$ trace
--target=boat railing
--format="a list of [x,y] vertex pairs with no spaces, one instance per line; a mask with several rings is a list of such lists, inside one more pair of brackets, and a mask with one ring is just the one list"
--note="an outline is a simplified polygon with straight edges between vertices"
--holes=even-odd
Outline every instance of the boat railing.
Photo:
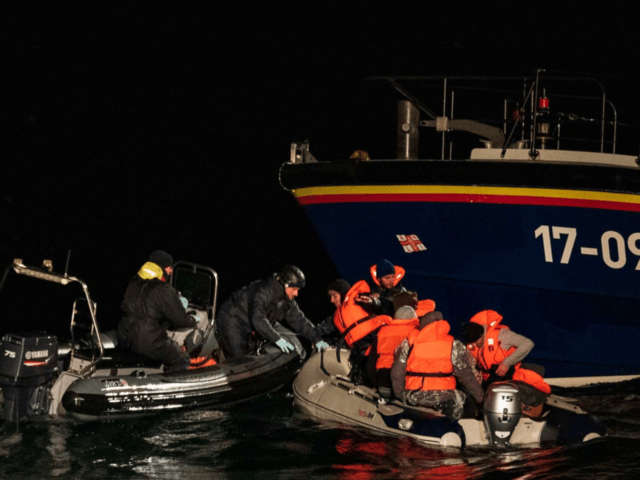
[[[79,283],[83,290],[91,320],[92,343],[97,346],[97,354],[93,353],[90,361],[83,366],[77,374],[82,377],[89,375],[93,370],[96,364],[102,359],[104,352],[104,348],[101,340],[96,317],[96,305],[91,299],[87,285],[80,279],[76,277],[70,276],[66,273],[62,274],[54,272],[51,260],[44,260],[42,267],[31,267],[24,265],[22,259],[16,258],[13,262],[12,268],[17,274],[39,279],[63,285],[67,285],[73,283]],[[71,323],[71,328],[73,333],[76,312],[77,300],[74,304]],[[74,349],[70,350],[70,360],[73,360],[74,353]]]
[[[453,159],[454,147],[452,133],[456,131],[470,132],[481,139],[485,147],[503,149],[516,148],[527,145],[532,159],[537,159],[537,150],[549,148],[554,144],[558,151],[564,143],[580,142],[581,150],[590,144],[598,146],[600,152],[616,154],[618,145],[618,113],[616,107],[607,97],[603,84],[594,77],[547,74],[544,70],[537,70],[534,77],[476,76],[375,77],[369,79],[388,82],[404,99],[398,102],[397,141],[396,158],[408,160],[418,159],[418,127],[434,128],[441,136],[440,159]],[[567,135],[562,129],[571,130],[577,125],[596,128],[587,137]],[[440,98],[439,112],[422,99],[425,92],[432,98]],[[485,110],[493,109],[493,120],[487,120]],[[550,103],[555,102],[561,107],[551,111]],[[559,90],[568,87],[572,90],[568,93]],[[586,113],[573,113],[581,107]],[[427,116],[427,120],[420,120],[421,113]],[[412,92],[405,86],[411,85]]]
[[[219,281],[218,275],[216,271],[209,267],[186,261],[177,261],[173,266],[174,273],[171,277],[171,284],[179,291],[187,296],[190,304],[206,312],[209,320],[206,331],[202,334],[206,339],[213,330],[216,312]],[[187,284],[181,283],[184,278],[184,273],[192,277],[192,281]],[[187,288],[190,292],[181,291]],[[207,281],[203,281],[204,277],[206,277]]]

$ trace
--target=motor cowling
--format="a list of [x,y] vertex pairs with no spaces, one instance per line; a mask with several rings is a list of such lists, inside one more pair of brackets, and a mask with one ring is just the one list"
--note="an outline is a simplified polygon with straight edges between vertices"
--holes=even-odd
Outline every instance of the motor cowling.
[[518,388],[510,382],[497,382],[489,385],[486,391],[483,408],[484,408],[484,421],[490,443],[497,446],[505,446],[509,445],[513,434],[522,414],[522,407]]
[[47,412],[49,400],[48,390],[55,379],[58,371],[58,342],[57,337],[39,333],[31,333],[20,332],[3,335],[0,350],[0,383],[4,399],[5,421],[15,423],[27,417]]

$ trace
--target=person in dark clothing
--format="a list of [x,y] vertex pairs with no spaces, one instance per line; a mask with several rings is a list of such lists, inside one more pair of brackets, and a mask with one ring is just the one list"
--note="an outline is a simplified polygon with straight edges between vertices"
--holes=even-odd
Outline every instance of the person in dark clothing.
[[[331,303],[335,306],[337,312],[343,302],[346,294],[350,290],[350,285],[345,279],[336,279],[329,284],[327,288],[327,294]],[[316,326],[317,331],[330,345],[337,345],[339,338],[339,332],[335,326],[334,320],[335,312],[333,314],[327,317]]]
[[405,270],[401,267],[396,266],[387,259],[382,259],[375,265],[371,266],[370,271],[372,282],[370,282],[371,288],[371,296],[377,300],[381,309],[380,313],[393,317],[396,309],[393,303],[394,296],[408,291],[402,284],[401,281],[405,274]]
[[315,344],[318,349],[322,350],[328,347],[311,321],[306,318],[295,300],[299,290],[305,286],[304,274],[296,266],[285,266],[280,272],[265,280],[255,281],[232,294],[230,298],[224,302],[218,312],[216,320],[218,340],[226,357],[238,357],[252,352],[255,348],[254,333],[261,338],[274,343],[285,353],[294,351],[295,347],[278,333],[274,327],[279,323],[284,321],[299,334]]
[[173,258],[164,251],[157,250],[150,255],[149,260],[129,282],[122,305],[124,316],[118,327],[118,340],[120,345],[132,351],[162,362],[168,371],[180,371],[189,369],[190,357],[180,346],[169,338],[164,323],[175,329],[184,328],[194,328],[197,324],[196,319],[187,313],[178,293],[166,280],[165,275],[168,277],[172,272]]

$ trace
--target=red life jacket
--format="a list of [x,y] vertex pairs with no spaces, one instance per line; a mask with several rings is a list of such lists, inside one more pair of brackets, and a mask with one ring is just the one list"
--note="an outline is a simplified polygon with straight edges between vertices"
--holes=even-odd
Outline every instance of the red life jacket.
[[456,386],[456,380],[453,374],[453,365],[451,359],[452,347],[454,339],[449,333],[450,326],[446,320],[439,320],[428,325],[421,330],[415,329],[408,334],[407,339],[412,347],[407,361],[405,381],[405,389],[426,391],[439,390],[453,390]]
[[359,340],[392,320],[391,317],[384,315],[377,316],[370,314],[355,301],[358,295],[362,293],[370,293],[370,288],[366,281],[362,280],[355,283],[347,293],[341,306],[334,315],[334,324],[341,333],[349,347]]
[[390,323],[381,327],[378,333],[377,349],[378,357],[376,365],[376,369],[391,368],[393,363],[395,350],[400,343],[406,338],[409,332],[419,325],[419,321],[417,317],[412,319],[392,319]]
[[485,336],[482,348],[478,348],[475,344],[468,344],[467,347],[470,354],[475,358],[484,378],[488,378],[490,370],[494,365],[498,365],[516,350],[514,346],[507,350],[503,349],[499,340],[499,334],[502,329],[509,329],[504,325],[499,325],[503,317],[493,310],[486,310],[478,313],[472,317],[470,321],[476,323],[485,327]]
[[545,393],[550,394],[551,392],[551,388],[549,384],[545,382],[542,376],[535,371],[520,367],[517,367],[515,372],[513,375],[512,380],[517,381],[521,381],[528,384],[541,391]]
[[[400,282],[405,275],[405,268],[398,266],[394,266],[395,270],[394,287]],[[370,267],[370,273],[373,280],[376,285],[381,286],[381,284],[377,276],[377,270],[375,264]]]

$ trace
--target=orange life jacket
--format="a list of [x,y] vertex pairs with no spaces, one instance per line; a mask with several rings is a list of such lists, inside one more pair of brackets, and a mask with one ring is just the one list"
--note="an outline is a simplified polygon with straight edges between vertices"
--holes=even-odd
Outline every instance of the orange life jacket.
[[416,310],[417,317],[421,317],[427,313],[435,311],[436,304],[434,300],[429,299],[419,300]]
[[[402,279],[405,275],[405,268],[398,266],[394,266],[395,270],[395,277],[393,286],[395,287]],[[376,285],[381,286],[379,279],[377,277],[377,270],[375,264],[370,267],[370,272],[372,279]]]
[[509,329],[504,325],[499,325],[503,317],[493,310],[486,310],[478,313],[472,317],[470,321],[476,323],[485,327],[485,336],[482,348],[478,348],[476,344],[468,344],[467,347],[470,354],[475,358],[485,380],[489,377],[490,371],[493,366],[499,364],[516,350],[514,346],[505,351],[501,346],[499,339],[499,334],[502,329]]
[[391,368],[393,363],[395,350],[400,343],[406,338],[409,332],[419,325],[419,321],[417,317],[412,319],[394,319],[388,324],[382,326],[378,332],[377,350],[378,356],[376,369]]
[[449,333],[450,326],[446,320],[439,320],[428,325],[421,330],[415,329],[408,334],[407,339],[412,347],[407,361],[405,381],[405,389],[429,391],[434,390],[453,390],[456,386],[456,380],[453,374],[453,365],[451,359],[452,347],[454,339]]
[[366,281],[362,280],[355,283],[346,294],[343,302],[341,306],[334,315],[334,324],[341,333],[349,347],[359,340],[392,320],[388,315],[377,315],[370,314],[355,301],[358,295],[364,293],[370,293],[370,288]]
[[521,381],[528,384],[541,391],[545,393],[550,394],[551,392],[551,388],[549,384],[545,382],[542,376],[535,371],[524,368],[518,367],[513,375],[512,380],[517,381]]

